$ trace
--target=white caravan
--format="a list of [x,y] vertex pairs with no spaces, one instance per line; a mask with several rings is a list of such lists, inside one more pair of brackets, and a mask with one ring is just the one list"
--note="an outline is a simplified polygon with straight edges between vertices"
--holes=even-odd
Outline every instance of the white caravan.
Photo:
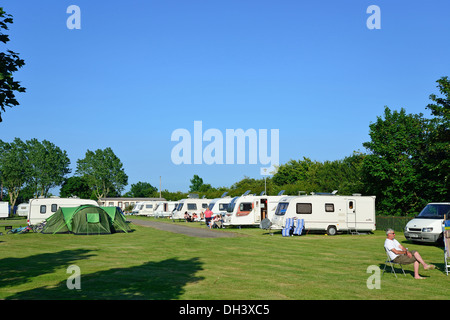
[[229,205],[232,200],[229,196],[226,196],[227,192],[226,192],[220,197],[222,198],[216,198],[211,200],[209,204],[209,208],[213,213],[213,215],[219,214],[223,216],[225,216],[227,212],[227,209]]
[[52,197],[50,198],[42,198],[32,199],[29,201],[28,222],[29,225],[34,225],[39,223],[45,220],[55,213],[60,207],[76,207],[82,205],[91,205],[98,206],[98,203],[94,200],[75,198],[66,198]]
[[431,203],[427,204],[417,217],[408,222],[404,230],[405,239],[412,241],[433,243],[436,242],[440,243],[442,241],[444,220],[450,219],[450,202],[443,203]]
[[9,213],[10,209],[9,204],[8,202],[0,202],[0,218],[7,218],[9,217]]
[[135,215],[154,216],[154,212],[157,205],[159,201],[154,200],[156,201],[147,201],[137,202],[135,206],[132,211],[132,214]]
[[260,225],[261,221],[265,219],[270,219],[273,217],[279,201],[284,197],[281,191],[278,196],[253,195],[249,195],[249,190],[241,196],[233,198],[227,209],[227,213],[224,220],[224,226],[256,226]]
[[29,203],[20,203],[17,208],[16,215],[21,216],[28,216],[29,207]]
[[184,216],[186,212],[190,215],[192,216],[193,213],[195,213],[200,217],[201,213],[205,213],[203,212],[208,208],[209,204],[211,201],[211,199],[186,198],[179,201],[177,207],[173,212],[171,217],[173,220],[178,219],[184,219]]
[[306,230],[311,231],[325,231],[329,235],[334,235],[338,232],[342,231],[357,232],[371,232],[375,230],[375,196],[362,196],[358,193],[351,196],[341,196],[333,194],[318,194],[294,196],[287,196],[280,200],[275,213],[271,221],[270,229],[284,229],[287,218],[304,219],[304,225]]
[[157,217],[169,217],[173,214],[172,213],[176,208],[178,204],[178,202],[174,201],[161,201],[159,202],[158,202],[155,209],[154,210],[154,216]]

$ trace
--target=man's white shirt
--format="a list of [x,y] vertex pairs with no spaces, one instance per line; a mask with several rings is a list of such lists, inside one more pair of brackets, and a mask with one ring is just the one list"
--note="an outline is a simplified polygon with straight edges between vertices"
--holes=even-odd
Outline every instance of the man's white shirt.
[[393,260],[397,257],[400,256],[391,251],[393,250],[391,249],[401,250],[400,245],[400,243],[395,239],[389,240],[391,239],[386,239],[384,246],[388,252],[390,259]]

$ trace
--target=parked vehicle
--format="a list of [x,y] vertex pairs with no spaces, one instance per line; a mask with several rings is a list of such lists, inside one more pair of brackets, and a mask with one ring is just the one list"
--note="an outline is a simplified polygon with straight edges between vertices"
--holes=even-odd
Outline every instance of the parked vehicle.
[[171,217],[173,220],[180,219],[184,219],[185,212],[192,216],[193,213],[195,213],[199,216],[208,208],[209,204],[211,201],[211,199],[186,198],[179,201],[177,207],[173,212]]
[[8,218],[9,216],[10,211],[10,207],[8,202],[0,202],[0,218]]
[[28,216],[29,207],[29,203],[20,203],[17,208],[16,215],[21,216]]
[[31,199],[29,203],[28,220],[28,225],[33,225],[38,224],[45,220],[55,213],[60,207],[75,207],[88,204],[98,206],[98,203],[94,200],[75,198],[66,198],[53,197],[49,198],[43,198]]
[[156,201],[147,201],[137,202],[135,206],[132,211],[132,214],[135,215],[154,216],[155,209],[159,202],[159,201],[154,200]]
[[157,217],[169,217],[173,214],[172,213],[176,208],[178,204],[178,202],[174,201],[159,201],[154,209],[154,216]]
[[404,230],[404,235],[407,240],[418,242],[431,243],[443,241],[443,228],[444,220],[450,219],[450,202],[445,202],[443,203],[430,203],[426,205],[419,215],[407,223]]
[[375,210],[375,196],[362,196],[358,193],[351,196],[341,196],[334,193],[328,193],[326,194],[316,194],[285,197],[279,201],[276,211],[271,221],[270,229],[284,229],[287,218],[304,219],[304,228],[308,231],[323,231],[330,235],[334,235],[341,231],[354,232],[371,232],[376,229]]
[[256,226],[260,225],[261,221],[265,219],[272,219],[279,201],[286,196],[280,194],[276,196],[256,195],[250,195],[248,191],[241,196],[233,198],[227,209],[227,213],[224,220],[224,226]]
[[227,209],[232,199],[228,196],[226,196],[227,192],[225,192],[220,198],[216,198],[211,200],[209,204],[209,208],[213,213],[214,214],[220,214],[221,216],[225,216],[227,212]]

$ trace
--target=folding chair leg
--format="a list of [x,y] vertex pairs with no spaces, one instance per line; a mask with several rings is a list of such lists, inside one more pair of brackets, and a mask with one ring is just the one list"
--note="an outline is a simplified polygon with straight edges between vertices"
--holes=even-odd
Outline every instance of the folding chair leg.
[[406,276],[405,272],[401,263],[400,266],[404,275],[405,276]]
[[392,263],[391,264],[391,268],[396,278],[397,278],[397,276],[395,270],[395,269]]

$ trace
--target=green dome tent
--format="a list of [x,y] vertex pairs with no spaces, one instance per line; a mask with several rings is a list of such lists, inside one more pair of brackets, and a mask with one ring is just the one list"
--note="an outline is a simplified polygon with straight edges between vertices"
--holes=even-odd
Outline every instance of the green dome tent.
[[131,231],[131,229],[127,223],[125,218],[120,208],[118,207],[101,207],[109,216],[112,222],[110,226],[112,230],[110,231],[115,232],[125,232],[127,233]]
[[127,228],[129,228],[126,224],[125,219],[116,213],[113,213],[111,209],[109,214],[103,208],[91,205],[84,205],[77,207],[60,207],[52,216],[48,218],[42,233],[46,234],[67,233],[71,233],[81,235],[110,234],[119,231],[127,232]]

